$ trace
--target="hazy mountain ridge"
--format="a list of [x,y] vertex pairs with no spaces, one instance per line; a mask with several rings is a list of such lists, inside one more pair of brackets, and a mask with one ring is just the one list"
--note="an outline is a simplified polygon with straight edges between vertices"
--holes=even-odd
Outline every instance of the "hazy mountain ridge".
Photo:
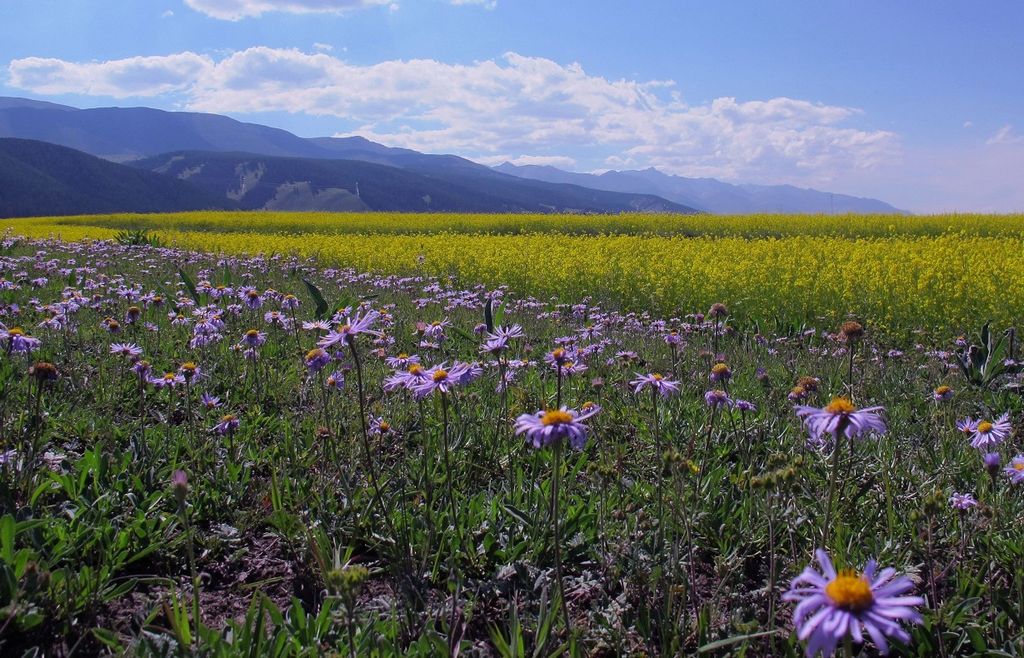
[[535,180],[575,184],[612,191],[654,194],[675,202],[716,214],[773,213],[905,213],[880,200],[826,192],[787,185],[732,184],[709,178],[689,178],[666,174],[654,168],[643,170],[611,171],[600,174],[573,173],[549,166],[531,165],[516,165],[506,162],[495,167],[496,171]]
[[121,212],[165,212],[189,210],[226,209],[236,207],[226,198],[218,198],[187,182],[111,162],[68,148],[40,141],[5,138],[0,138],[0,217],[12,217]]
[[[589,212],[656,211],[683,212],[689,210],[653,196],[625,194],[537,182],[499,174],[465,182],[456,176],[428,176],[415,171],[362,160],[324,159],[279,157],[248,153],[226,153],[185,151],[165,154],[133,162],[131,166],[172,176],[198,186],[210,193],[232,199],[245,209],[287,209],[476,212],[539,212],[562,211]],[[301,199],[308,199],[311,207],[295,207]]]

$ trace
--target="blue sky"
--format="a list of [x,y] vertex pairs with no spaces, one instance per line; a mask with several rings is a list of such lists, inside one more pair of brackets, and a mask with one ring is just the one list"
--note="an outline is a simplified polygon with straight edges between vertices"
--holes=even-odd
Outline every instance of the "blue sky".
[[25,96],[80,106],[143,105],[173,110],[209,111],[285,128],[303,136],[360,134],[387,144],[434,152],[454,152],[492,165],[504,161],[547,164],[578,171],[654,167],[679,175],[716,177],[733,182],[784,183],[876,197],[913,211],[1024,210],[1024,41],[1024,3],[1017,1],[764,1],[368,0],[0,0],[0,95]]

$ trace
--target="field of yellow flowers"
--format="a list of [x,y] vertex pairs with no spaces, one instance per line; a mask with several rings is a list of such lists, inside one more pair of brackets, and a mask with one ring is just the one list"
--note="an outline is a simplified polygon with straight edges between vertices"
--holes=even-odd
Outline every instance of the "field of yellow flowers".
[[915,330],[961,332],[989,320],[1005,325],[1022,316],[1024,304],[1024,215],[964,215],[906,216],[662,215],[576,216],[555,215],[440,215],[210,212],[167,215],[114,215],[3,220],[0,229],[29,237],[61,236],[65,239],[110,239],[125,231],[146,231],[164,244],[226,253],[316,256],[323,263],[388,274],[449,276],[463,284],[505,285],[517,293],[564,300],[588,298],[609,306],[667,316],[699,310],[718,300],[727,300],[737,318],[791,324],[830,324],[850,316],[869,320],[876,328],[903,333]]

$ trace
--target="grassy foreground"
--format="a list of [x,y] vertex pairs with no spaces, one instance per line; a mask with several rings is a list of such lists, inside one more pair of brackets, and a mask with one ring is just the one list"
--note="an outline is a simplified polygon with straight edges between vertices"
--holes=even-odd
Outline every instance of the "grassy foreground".
[[[798,656],[816,646],[872,656],[883,641],[899,656],[1015,656],[1024,642],[1024,480],[1016,347],[995,332],[953,345],[936,332],[907,347],[885,343],[870,314],[836,332],[755,324],[758,302],[751,293],[743,323],[732,322],[733,304],[678,307],[678,318],[605,310],[597,299],[551,304],[485,286],[464,290],[425,277],[372,274],[282,255],[250,258],[144,247],[8,238],[0,249],[0,650],[5,655],[307,655],[665,655]],[[808,617],[796,617],[797,577],[811,562],[822,548],[841,569],[818,594],[830,621],[849,614],[878,631],[814,630]],[[901,618],[886,626],[869,615],[902,608],[864,576],[870,557],[906,576]],[[541,246],[575,239],[551,233],[514,248],[514,260],[554,267]],[[279,235],[235,233],[232,251],[257,251]],[[160,234],[217,250],[229,244],[217,233]],[[840,420],[832,435],[797,413],[802,404]],[[985,309],[1020,292],[994,290],[961,303]],[[309,236],[308,244],[340,251],[352,238]],[[744,250],[707,265],[724,276]],[[618,273],[608,271],[589,285],[614,287]]]
[[1008,326],[1024,314],[1024,216],[957,215],[914,217],[890,216],[604,216],[316,214],[288,213],[194,213],[178,215],[116,215],[0,221],[0,226],[25,236],[109,239],[122,230],[150,230],[167,245],[238,255],[259,253],[318,257],[319,262],[386,274],[447,276],[463,285],[507,286],[515,293],[568,302],[591,298],[613,307],[667,317],[726,298],[735,319],[769,332],[803,324],[831,327],[848,316],[871,318],[875,329],[905,338],[916,330],[951,335],[988,320]]

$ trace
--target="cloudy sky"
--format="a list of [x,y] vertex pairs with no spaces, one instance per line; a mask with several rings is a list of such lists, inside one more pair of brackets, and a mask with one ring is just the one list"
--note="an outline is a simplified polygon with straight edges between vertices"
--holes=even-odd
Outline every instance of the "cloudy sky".
[[120,105],[212,112],[287,129],[302,136],[361,135],[385,144],[432,152],[456,153],[491,165],[506,161],[552,165],[576,171],[656,167],[669,173],[755,183],[783,183],[876,197],[913,211],[1024,211],[1024,1],[746,0],[0,0],[0,94],[44,99],[84,107]]

